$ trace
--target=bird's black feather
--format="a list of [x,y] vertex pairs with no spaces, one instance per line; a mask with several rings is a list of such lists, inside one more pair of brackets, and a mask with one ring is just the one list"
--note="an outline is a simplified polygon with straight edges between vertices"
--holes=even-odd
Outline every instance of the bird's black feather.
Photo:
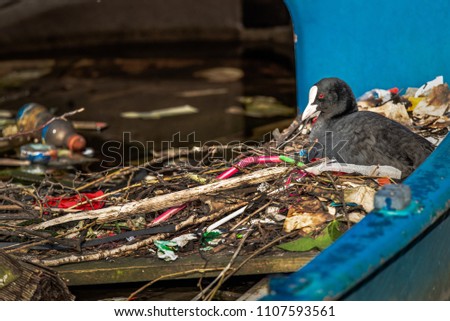
[[355,98],[349,86],[341,80],[336,78],[326,78],[315,84],[318,88],[318,94],[322,94],[323,99],[316,99],[317,108],[321,113],[312,128],[310,136],[311,141],[318,141],[323,147],[323,156],[336,159],[341,162],[362,165],[387,165],[395,167],[402,171],[402,178],[407,176],[425,160],[434,149],[433,145],[424,138],[414,133],[406,127],[394,121],[376,113],[365,111],[357,111]]

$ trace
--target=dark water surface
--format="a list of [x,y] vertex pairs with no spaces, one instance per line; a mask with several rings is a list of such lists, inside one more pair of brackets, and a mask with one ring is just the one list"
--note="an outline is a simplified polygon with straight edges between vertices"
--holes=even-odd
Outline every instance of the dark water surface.
[[[262,132],[255,128],[293,117],[279,116],[264,118],[257,118],[227,113],[227,109],[232,106],[242,107],[238,97],[259,95],[276,97],[282,104],[292,107],[295,113],[295,80],[293,59],[289,50],[281,53],[267,44],[250,48],[234,43],[206,44],[178,44],[151,46],[108,47],[85,50],[40,53],[37,57],[3,57],[25,61],[35,59],[38,71],[43,61],[53,61],[53,66],[50,73],[40,78],[25,82],[17,87],[2,89],[2,94],[12,97],[17,93],[19,98],[0,101],[0,109],[16,111],[25,103],[36,102],[49,107],[57,116],[84,106],[85,111],[72,117],[73,120],[102,121],[108,123],[108,128],[100,132],[90,131],[80,131],[88,139],[88,145],[94,148],[98,157],[102,157],[101,148],[104,143],[110,141],[122,143],[120,151],[127,158],[143,158],[142,153],[151,153],[151,149],[159,150],[167,148],[167,142],[171,142],[171,147],[192,146],[194,142],[218,141],[222,143],[250,138],[259,139]],[[132,111],[144,112],[189,104],[198,109],[199,113],[158,119],[128,119],[121,117],[121,113]],[[223,67],[242,71],[244,75],[241,79],[219,82],[214,82],[197,75],[206,69]],[[152,146],[143,151],[130,146]],[[215,94],[202,94],[206,90]]]

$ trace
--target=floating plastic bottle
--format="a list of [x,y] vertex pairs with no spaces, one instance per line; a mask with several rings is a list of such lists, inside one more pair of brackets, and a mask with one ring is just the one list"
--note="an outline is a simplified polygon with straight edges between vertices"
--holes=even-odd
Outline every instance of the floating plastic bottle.
[[[44,143],[56,146],[62,148],[67,148],[73,151],[77,152],[81,151],[85,148],[86,144],[84,137],[76,133],[71,123],[63,119],[56,119],[41,129],[37,131],[35,137],[40,138]],[[18,130],[22,132],[25,131],[31,131],[39,128],[53,118],[53,116],[46,107],[35,103],[30,103],[21,107],[17,115],[17,122]]]

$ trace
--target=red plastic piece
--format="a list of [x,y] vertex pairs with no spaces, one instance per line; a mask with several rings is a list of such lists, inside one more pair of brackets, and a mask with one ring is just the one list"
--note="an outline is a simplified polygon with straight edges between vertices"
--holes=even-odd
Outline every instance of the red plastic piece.
[[69,208],[82,202],[89,200],[92,200],[88,203],[84,204],[74,207],[74,209],[83,210],[93,210],[102,208],[105,204],[105,200],[101,199],[102,200],[93,200],[96,198],[101,197],[105,193],[100,190],[93,193],[81,193],[77,195],[66,197],[46,197],[44,206],[48,207],[65,208]]

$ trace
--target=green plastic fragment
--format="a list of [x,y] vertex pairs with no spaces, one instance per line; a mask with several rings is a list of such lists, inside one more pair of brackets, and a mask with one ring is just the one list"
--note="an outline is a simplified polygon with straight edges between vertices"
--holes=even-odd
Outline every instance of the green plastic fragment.
[[306,165],[302,162],[298,162],[294,159],[284,155],[280,155],[279,158],[281,160],[289,164],[293,164],[299,167],[302,167]]
[[222,233],[218,230],[214,230],[212,231],[203,233],[202,238],[202,245],[205,245],[211,243],[215,240],[219,238]]
[[177,248],[177,243],[172,241],[162,240],[155,240],[154,243],[158,250],[166,252],[168,251],[172,251]]
[[154,243],[158,250],[157,253],[158,258],[162,259],[166,261],[173,261],[177,259],[178,257],[175,253],[176,248],[177,250],[177,243],[172,241],[162,240],[155,240]]

